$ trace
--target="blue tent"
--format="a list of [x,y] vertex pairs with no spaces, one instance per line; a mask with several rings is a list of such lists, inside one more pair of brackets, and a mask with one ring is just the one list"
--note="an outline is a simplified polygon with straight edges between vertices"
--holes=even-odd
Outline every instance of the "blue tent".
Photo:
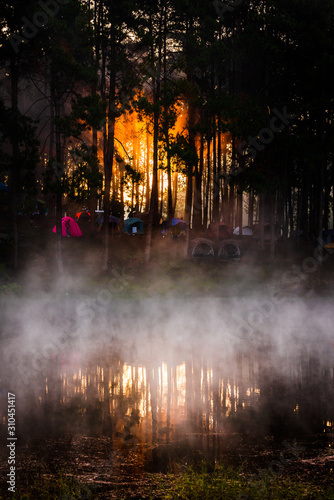
[[[114,231],[116,231],[116,233],[119,233],[120,229],[120,220],[118,217],[111,215],[109,215],[109,230],[111,230],[113,235]],[[100,231],[101,230],[104,219],[104,215],[102,214],[97,218],[96,223],[98,227],[98,231]]]
[[325,248],[334,248],[334,230],[332,229],[330,230],[326,230],[322,232],[322,236],[325,243]]
[[[114,223],[115,225],[119,225],[120,223],[120,219],[118,217],[111,215],[109,215],[109,223]],[[102,214],[97,218],[96,223],[100,226],[102,226],[104,219],[104,215]]]
[[129,235],[134,234],[132,235],[139,234],[143,234],[143,221],[140,219],[132,217],[133,218],[126,219],[124,222],[123,228],[123,232],[124,232]]
[[173,218],[172,220],[171,227],[171,232],[172,236],[179,236],[185,233],[186,231],[186,222],[182,220],[177,218]]
[[0,182],[0,191],[7,191],[9,190],[7,186],[2,182]]
[[178,224],[180,225],[185,232],[186,228],[186,222],[178,218],[172,218],[172,222],[171,225],[172,227]]

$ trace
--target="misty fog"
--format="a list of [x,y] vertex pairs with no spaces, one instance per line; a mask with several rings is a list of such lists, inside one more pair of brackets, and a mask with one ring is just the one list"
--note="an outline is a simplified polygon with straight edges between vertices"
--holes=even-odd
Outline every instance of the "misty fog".
[[[120,406],[120,396],[127,400],[123,418],[130,418],[132,408],[138,411],[139,421],[149,420],[154,428],[155,406],[159,415],[157,425],[168,423],[174,430],[181,421],[191,425],[191,415],[199,411],[202,430],[228,432],[228,420],[250,409],[262,416],[268,402],[272,411],[293,418],[297,415],[299,427],[307,423],[310,406],[318,412],[317,422],[322,424],[334,420],[332,398],[334,343],[331,338],[334,313],[329,299],[292,295],[284,296],[276,293],[272,285],[263,293],[254,292],[252,296],[206,297],[187,296],[179,294],[146,298],[121,296],[115,287],[101,285],[90,291],[85,288],[75,295],[69,286],[62,291],[55,285],[52,293],[4,297],[1,303],[1,372],[2,386],[17,394],[20,420],[24,429],[29,428],[29,415],[33,414],[43,421],[43,408],[48,404],[54,410],[71,407],[71,402],[80,396],[82,406],[89,405],[90,400],[103,405],[104,420],[111,418],[110,432],[113,432],[112,415]],[[71,381],[81,379],[76,389]],[[85,432],[91,431],[85,422]],[[286,400],[281,400],[282,389]],[[76,422],[75,431],[81,430]],[[73,432],[71,425],[65,428]],[[2,408],[2,422],[5,414]]]

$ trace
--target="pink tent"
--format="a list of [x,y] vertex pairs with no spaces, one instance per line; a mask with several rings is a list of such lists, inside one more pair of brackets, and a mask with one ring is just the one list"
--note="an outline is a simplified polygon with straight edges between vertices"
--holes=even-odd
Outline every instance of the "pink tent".
[[[65,217],[63,218],[62,219],[62,236],[68,236],[77,237],[82,236],[82,232],[81,232],[80,228],[73,218],[69,217]],[[56,226],[51,230],[55,233],[56,233]]]

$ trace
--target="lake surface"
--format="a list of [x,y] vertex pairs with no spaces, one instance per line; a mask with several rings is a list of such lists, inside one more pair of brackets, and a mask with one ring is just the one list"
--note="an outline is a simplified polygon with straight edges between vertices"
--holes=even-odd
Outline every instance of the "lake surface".
[[[1,350],[1,428],[4,436],[6,432],[7,391],[16,394],[17,433],[22,442],[30,444],[37,439],[52,438],[74,440],[84,436],[106,438],[112,443],[113,453],[119,450],[134,452],[145,448],[147,463],[164,469],[175,454],[181,460],[199,453],[218,459],[223,450],[225,441],[236,435],[254,442],[269,438],[276,440],[294,439],[331,431],[334,420],[334,343],[331,327],[333,316],[331,301],[308,300],[270,301],[267,295],[251,299],[194,298],[119,300],[99,300],[95,297],[58,297],[20,300],[13,299],[2,305]],[[159,450],[147,455],[147,448]]]

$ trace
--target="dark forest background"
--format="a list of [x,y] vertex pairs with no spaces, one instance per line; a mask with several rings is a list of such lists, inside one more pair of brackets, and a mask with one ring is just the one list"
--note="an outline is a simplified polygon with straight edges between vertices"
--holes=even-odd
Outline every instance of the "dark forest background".
[[[51,214],[56,217],[59,230],[65,205],[73,201],[93,212],[97,206],[124,219],[126,203],[132,212],[149,212],[150,228],[156,226],[161,218],[183,217],[197,235],[218,220],[235,227],[259,225],[262,244],[266,223],[271,229],[272,238],[303,237],[314,240],[333,227],[333,152],[334,42],[333,38],[334,2],[327,0],[268,0],[264,1],[144,0],[41,0],[14,1],[1,3],[0,50],[0,195],[2,218],[10,221],[16,247],[19,238],[18,213],[33,213],[38,202],[46,203]],[[106,226],[105,237],[108,249],[108,231]]]

